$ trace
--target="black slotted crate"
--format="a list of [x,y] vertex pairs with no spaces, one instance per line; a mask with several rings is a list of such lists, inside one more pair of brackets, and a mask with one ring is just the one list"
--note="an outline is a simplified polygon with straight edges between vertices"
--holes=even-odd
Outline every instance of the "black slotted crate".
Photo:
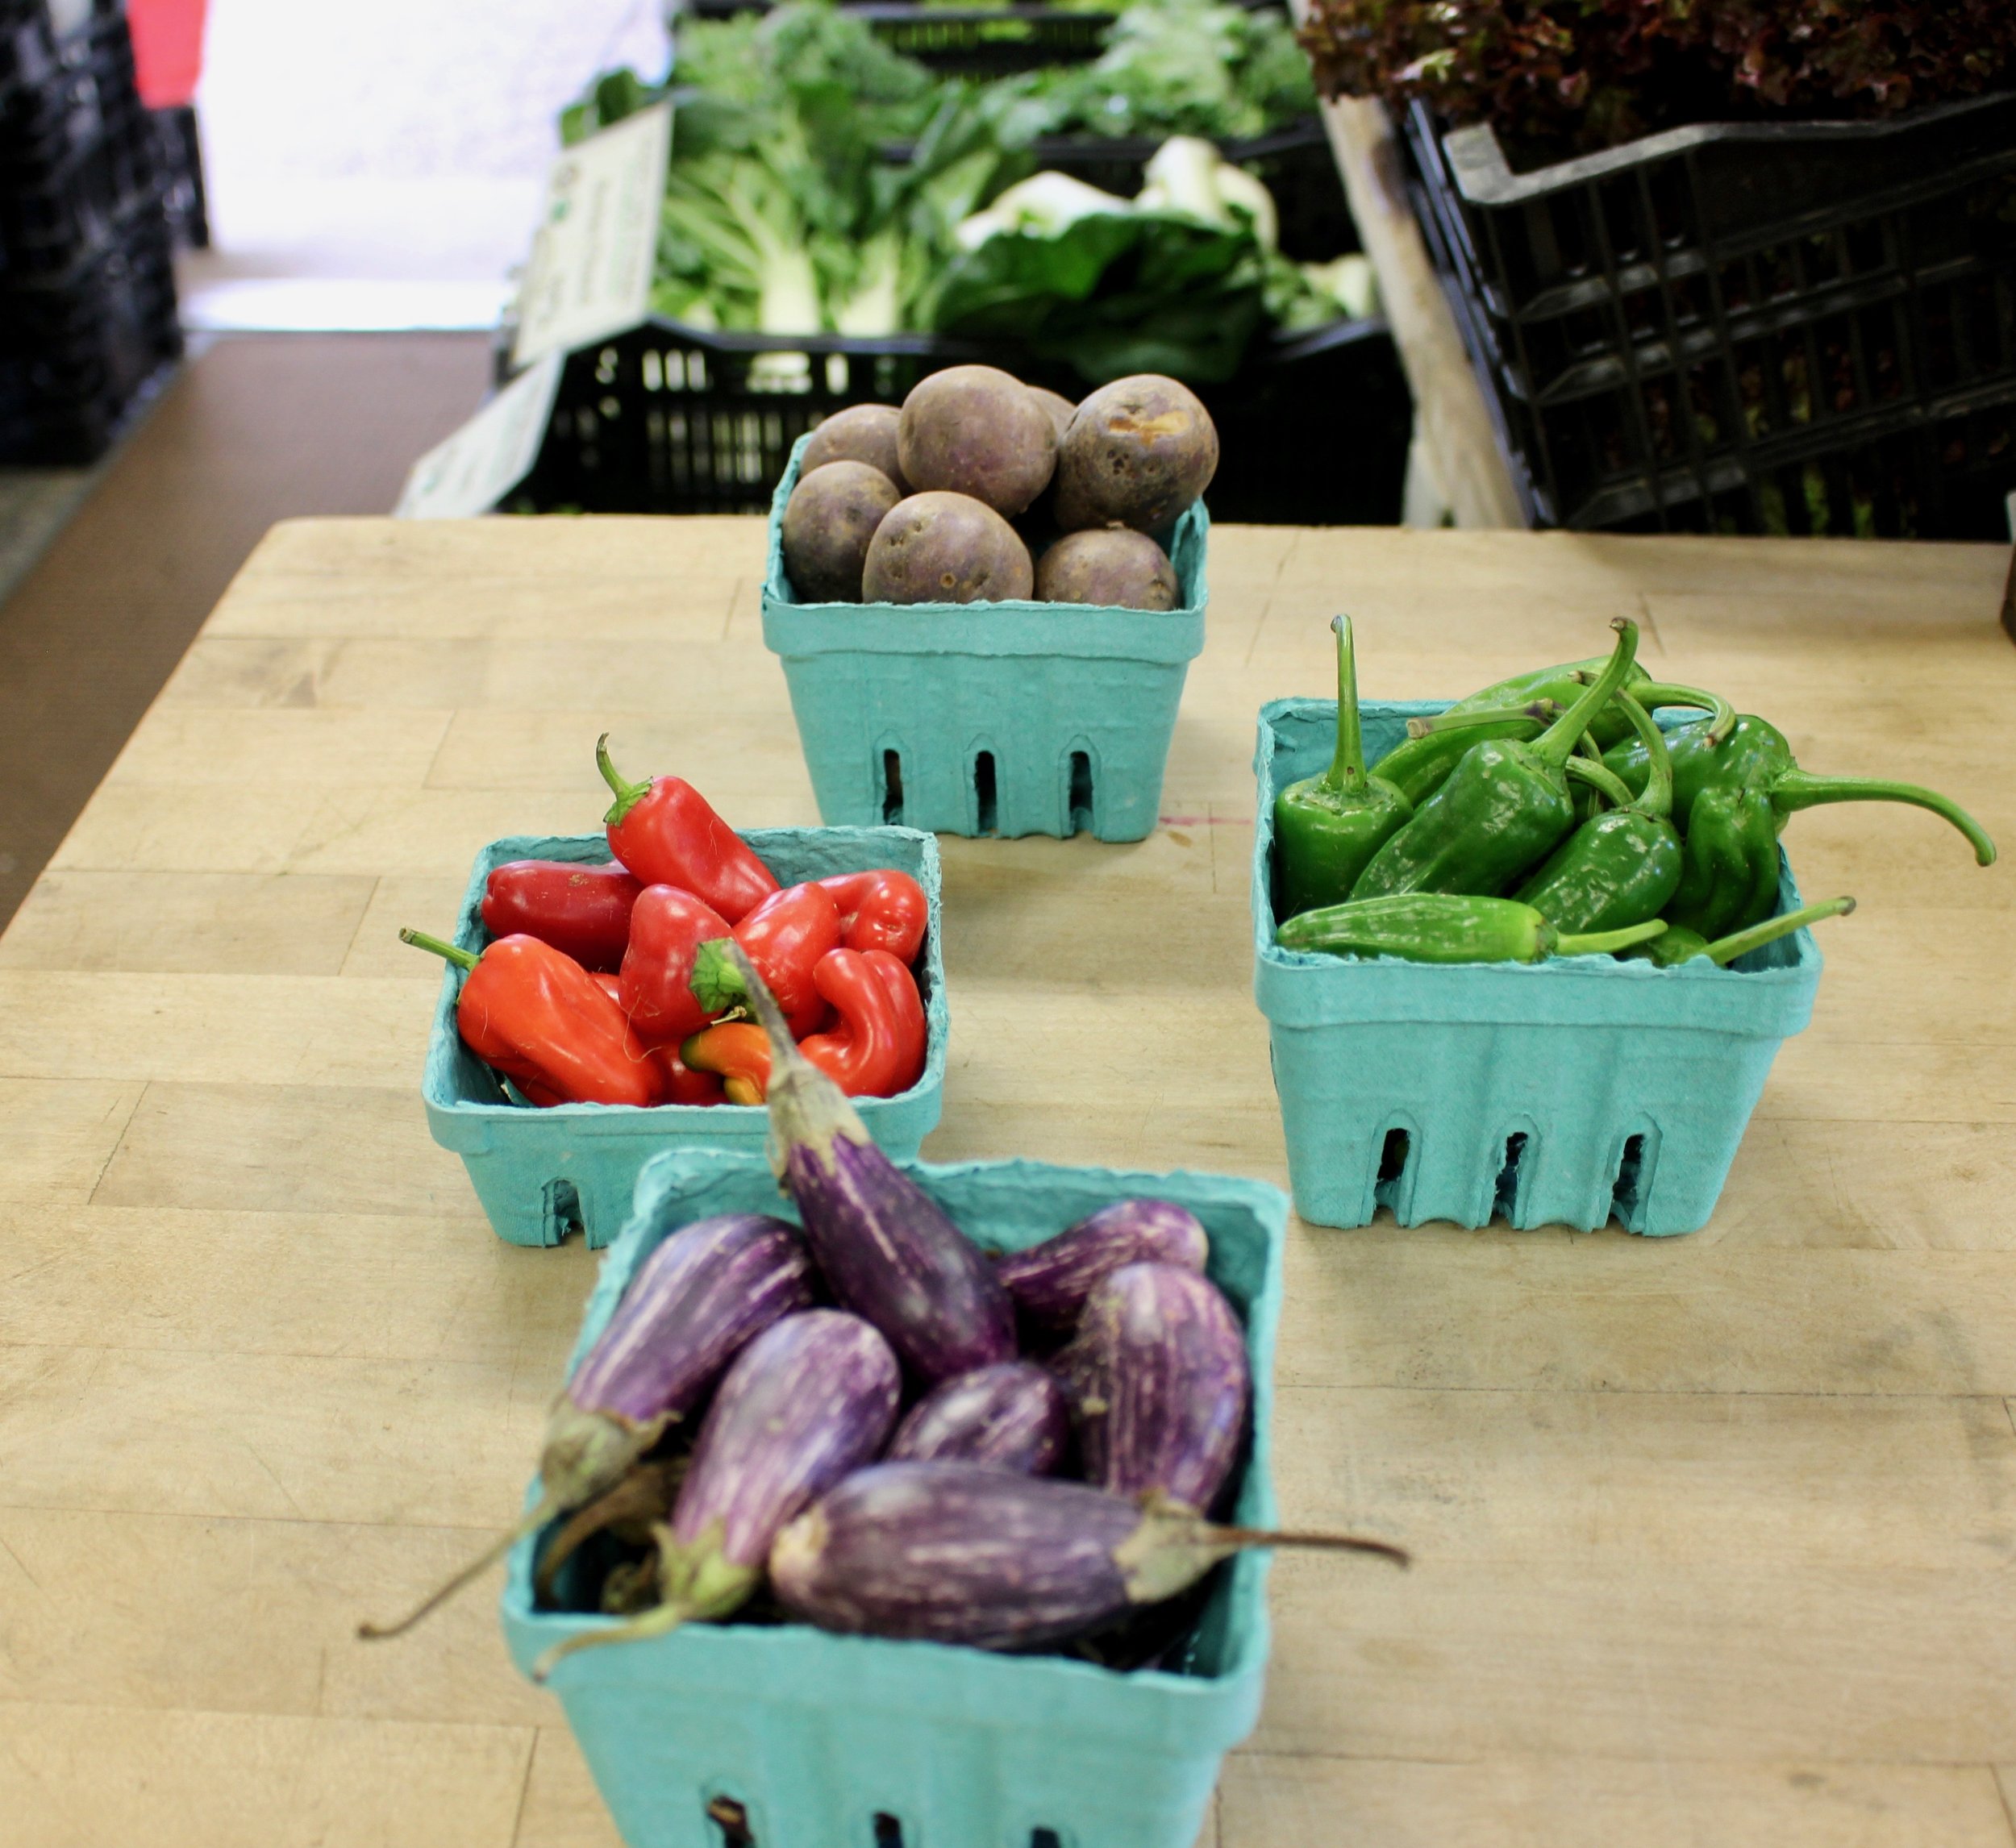
[[157,131],[137,94],[124,14],[115,0],[102,0],[70,31],[55,33],[41,0],[18,0],[0,9],[0,460],[79,464],[96,459],[181,352]]
[[1532,524],[1583,528],[1968,538],[2003,536],[2006,496],[2016,484],[2016,95],[2001,94],[1918,111],[1889,123],[1718,125],[1677,130],[1597,155],[1515,174],[1489,128],[1445,131],[1418,106],[1406,122],[1415,206]]
[[[923,376],[953,364],[988,362],[1077,400],[1092,389],[1075,375],[1001,347],[926,335],[867,339],[838,335],[767,336],[704,332],[658,319],[568,356],[538,463],[508,504],[521,511],[764,513],[795,440],[834,411],[861,402],[898,403]],[[1219,430],[1222,462],[1207,497],[1214,520],[1297,524],[1387,524],[1398,519],[1412,403],[1384,322],[1342,322],[1299,335],[1256,338],[1243,369],[1226,384],[1196,387]]]

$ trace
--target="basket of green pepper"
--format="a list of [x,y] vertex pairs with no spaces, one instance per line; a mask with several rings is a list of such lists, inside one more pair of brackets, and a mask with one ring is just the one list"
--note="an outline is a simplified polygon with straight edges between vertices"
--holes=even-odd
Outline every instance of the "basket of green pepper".
[[1340,618],[1339,701],[1277,700],[1261,709],[1256,765],[1259,800],[1252,892],[1257,1001],[1267,1018],[1297,1209],[1315,1223],[1356,1226],[1386,1206],[1403,1223],[1603,1226],[1663,1236],[1706,1223],[1781,1043],[1808,1022],[1822,964],[1807,926],[1854,909],[1849,897],[1804,905],[1777,837],[1793,813],[1822,803],[1877,799],[1917,805],[1949,820],[1988,865],[1995,847],[1964,810],[1938,793],[1903,783],[1806,773],[1777,729],[1710,692],[1653,681],[1635,663],[1636,627],[1620,620],[1613,655],[1505,681],[1457,702],[1358,703],[1349,624]]

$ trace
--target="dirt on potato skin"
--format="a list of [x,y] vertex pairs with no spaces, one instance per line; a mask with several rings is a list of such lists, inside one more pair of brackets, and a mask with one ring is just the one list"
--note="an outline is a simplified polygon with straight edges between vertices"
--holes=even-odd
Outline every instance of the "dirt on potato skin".
[[843,460],[830,462],[801,477],[787,502],[781,527],[785,567],[794,593],[803,602],[860,601],[864,569],[873,538],[901,497],[894,485],[878,469],[860,460]]
[[1060,446],[1056,472],[1056,513],[1067,531],[1091,530],[1115,523],[1148,535],[1164,530],[1202,495],[1215,472],[1220,452],[1215,427],[1200,400],[1179,381],[1158,375],[1139,375],[1100,386],[1078,406]]
[[863,576],[863,601],[907,604],[1016,601],[1029,599],[1034,589],[1034,571],[1027,545],[999,513],[972,497],[939,489],[917,493],[900,502],[885,517],[869,545]]

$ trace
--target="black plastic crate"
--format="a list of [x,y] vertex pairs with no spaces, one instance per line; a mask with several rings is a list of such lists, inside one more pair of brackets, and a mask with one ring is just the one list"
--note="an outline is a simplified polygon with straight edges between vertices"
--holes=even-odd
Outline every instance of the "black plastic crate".
[[[867,21],[890,47],[940,72],[989,77],[1089,59],[1098,56],[1115,15],[1037,4],[960,7],[913,3],[913,0],[843,0],[850,13]],[[692,0],[688,10],[698,18],[716,19],[770,9],[769,0]]]
[[1406,119],[1414,202],[1533,524],[1585,528],[2001,537],[2001,498],[2016,481],[2009,435],[2016,410],[2016,95],[1999,95],[1930,109],[1889,123],[1715,125],[1677,130],[1590,156],[1515,174],[1488,127],[1445,132],[1418,106]]
[[[835,410],[860,402],[899,402],[920,377],[950,364],[993,363],[1077,399],[1090,389],[1076,376],[997,347],[922,335],[866,340],[837,335],[779,337],[708,333],[656,321],[569,357],[539,463],[510,505],[519,511],[762,514],[796,439]],[[1214,519],[1269,523],[1385,525],[1398,518],[1412,403],[1385,323],[1368,319],[1255,343],[1245,367],[1232,381],[1198,388],[1220,431],[1222,463],[1208,497]]]

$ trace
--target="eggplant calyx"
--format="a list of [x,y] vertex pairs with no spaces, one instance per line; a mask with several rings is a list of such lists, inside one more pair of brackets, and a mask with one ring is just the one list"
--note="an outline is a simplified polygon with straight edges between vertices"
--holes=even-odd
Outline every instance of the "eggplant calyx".
[[548,1498],[558,1509],[573,1509],[611,1487],[656,1443],[672,1421],[669,1414],[639,1423],[610,1412],[585,1410],[563,1392],[549,1416],[540,1464],[540,1478]]
[[873,1141],[858,1114],[838,1085],[801,1054],[771,992],[740,945],[731,939],[722,940],[723,954],[741,976],[748,1002],[767,1034],[773,1068],[766,1093],[769,1113],[768,1157],[773,1171],[781,1180],[785,1176],[791,1150],[803,1147],[829,1172],[837,1168],[833,1145],[843,1138],[865,1147]]
[[1240,1550],[1240,1542],[1221,1542],[1213,1538],[1215,1530],[1195,1510],[1157,1493],[1144,1498],[1141,1522],[1112,1552],[1113,1562],[1121,1572],[1128,1600],[1136,1605],[1157,1603],[1174,1596],[1193,1584],[1220,1560]]
[[725,1617],[746,1602],[760,1584],[763,1573],[758,1567],[734,1563],[726,1557],[725,1525],[717,1518],[694,1542],[681,1545],[668,1525],[654,1524],[654,1534],[659,1554],[660,1593],[666,1603],[681,1606],[688,1620],[707,1621]]

